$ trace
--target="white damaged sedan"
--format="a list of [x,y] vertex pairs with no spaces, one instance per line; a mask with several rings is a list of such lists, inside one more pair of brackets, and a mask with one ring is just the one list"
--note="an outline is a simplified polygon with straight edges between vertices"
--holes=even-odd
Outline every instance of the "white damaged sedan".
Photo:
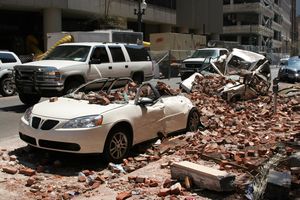
[[[40,148],[65,152],[84,153],[103,153],[105,159],[112,162],[120,162],[126,156],[133,145],[152,139],[157,137],[159,133],[166,134],[180,130],[195,131],[200,124],[200,116],[197,110],[189,99],[182,95],[166,95],[161,93],[156,87],[149,83],[144,83],[130,94],[126,91],[117,85],[127,85],[132,80],[123,78],[124,79],[101,79],[93,81],[81,86],[74,92],[63,97],[53,98],[39,103],[27,109],[21,120],[19,127],[19,132],[20,138],[30,145]],[[105,102],[105,98],[100,97],[104,94],[111,99],[110,103]]]

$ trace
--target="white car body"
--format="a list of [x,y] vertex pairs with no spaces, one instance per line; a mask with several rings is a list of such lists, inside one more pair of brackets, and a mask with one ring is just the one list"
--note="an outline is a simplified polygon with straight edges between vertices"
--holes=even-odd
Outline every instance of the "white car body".
[[[110,131],[119,124],[126,124],[130,126],[122,126],[126,129],[129,127],[132,131],[132,145],[140,143],[157,137],[157,133],[168,133],[184,129],[186,129],[188,117],[191,111],[194,107],[191,101],[183,95],[169,96],[161,96],[152,104],[142,105],[138,103],[138,94],[136,98],[125,103],[117,103],[113,102],[107,105],[91,104],[86,100],[80,100],[64,97],[60,97],[54,102],[47,101],[41,102],[33,106],[29,122],[26,120],[24,115],[21,119],[19,130],[21,137],[24,141],[24,137],[31,137],[37,143],[31,143],[25,140],[29,144],[40,148],[67,152],[82,153],[103,153],[106,140]],[[103,120],[101,126],[89,128],[64,128],[64,125],[72,119],[84,116],[90,116],[92,115],[101,115]],[[52,142],[61,142],[73,144],[77,144],[80,148],[75,150],[56,148],[47,145]],[[43,125],[48,120],[55,120],[59,123],[49,130],[42,130]],[[33,121],[34,116],[42,120],[34,128]],[[148,83],[140,87],[151,86]],[[47,144],[40,144],[43,139]]]

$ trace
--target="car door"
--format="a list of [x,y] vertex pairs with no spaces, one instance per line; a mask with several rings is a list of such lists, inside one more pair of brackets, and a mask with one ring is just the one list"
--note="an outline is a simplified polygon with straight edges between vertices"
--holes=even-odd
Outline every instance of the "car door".
[[109,45],[108,48],[111,54],[111,55],[113,62],[113,66],[112,64],[109,70],[110,77],[130,77],[130,73],[128,56],[125,56],[123,47],[119,45]]
[[164,124],[165,132],[169,133],[172,132],[179,130],[185,129],[187,124],[187,117],[189,113],[188,113],[190,109],[187,107],[189,106],[183,96],[166,96],[161,98],[164,105]]
[[138,116],[135,120],[135,140],[137,143],[141,142],[157,137],[157,132],[164,132],[164,116],[165,118],[164,110],[165,106],[164,103],[159,96],[153,89],[149,84],[145,84],[140,87],[137,95],[135,105],[136,103]]
[[112,64],[107,51],[106,47],[104,45],[102,46],[96,46],[92,51],[89,62],[88,74],[87,78],[88,76],[89,81],[99,78],[106,78],[110,77],[110,69]]

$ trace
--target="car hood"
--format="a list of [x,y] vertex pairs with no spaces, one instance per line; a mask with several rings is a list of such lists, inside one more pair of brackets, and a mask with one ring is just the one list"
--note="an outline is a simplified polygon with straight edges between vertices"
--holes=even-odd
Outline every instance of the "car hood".
[[202,62],[206,59],[204,58],[187,58],[189,59],[186,59],[182,62],[184,63],[186,63],[193,62],[191,63],[196,62]]
[[60,60],[39,60],[41,61],[36,61],[23,64],[21,65],[24,66],[34,66],[49,67],[51,67],[49,66],[54,67],[58,69],[64,67],[74,66],[75,65],[82,64],[83,62],[76,61]]
[[110,103],[109,105],[89,104],[89,102],[85,100],[78,100],[69,98],[61,97],[54,102],[51,102],[48,100],[42,102],[37,104],[33,107],[32,114],[35,115],[51,118],[58,119],[71,119],[84,116],[102,114],[106,112],[126,105],[127,104],[118,104]]

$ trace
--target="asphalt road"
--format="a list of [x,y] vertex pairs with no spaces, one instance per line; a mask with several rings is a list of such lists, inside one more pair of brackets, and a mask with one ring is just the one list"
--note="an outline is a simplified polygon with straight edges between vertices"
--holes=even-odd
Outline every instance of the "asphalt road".
[[[19,99],[18,96],[6,97],[1,97],[0,95],[0,141],[5,139],[9,137],[15,137],[18,133],[18,124],[20,120],[21,117],[24,113],[27,108]],[[164,82],[168,84],[173,88],[178,88],[178,84],[181,80],[180,77],[176,77],[178,78],[164,79],[160,79],[159,80]],[[273,78],[277,76],[278,68],[272,68],[272,78]],[[158,81],[158,79],[154,79],[154,80],[149,81],[155,84]]]

